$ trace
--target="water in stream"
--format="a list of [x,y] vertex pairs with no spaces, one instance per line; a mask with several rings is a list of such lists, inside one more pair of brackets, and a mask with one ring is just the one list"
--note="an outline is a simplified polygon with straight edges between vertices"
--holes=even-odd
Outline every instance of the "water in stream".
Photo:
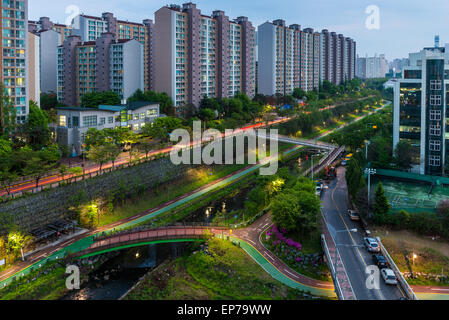
[[118,255],[108,260],[90,275],[88,283],[79,290],[66,295],[62,300],[117,300],[136,284],[140,278],[166,260],[175,258],[183,254],[189,243],[170,243],[168,244],[161,244],[151,245],[133,248],[121,251]]

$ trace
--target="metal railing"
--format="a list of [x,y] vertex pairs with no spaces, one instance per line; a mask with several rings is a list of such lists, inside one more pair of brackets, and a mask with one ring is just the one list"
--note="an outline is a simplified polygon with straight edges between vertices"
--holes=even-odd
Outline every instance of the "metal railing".
[[396,265],[386,249],[383,245],[380,238],[378,237],[377,236],[377,240],[380,246],[382,254],[383,254],[389,264],[390,268],[392,269],[395,274],[397,278],[399,283],[404,290],[410,300],[418,300],[417,296],[415,294],[403,276],[399,269]]

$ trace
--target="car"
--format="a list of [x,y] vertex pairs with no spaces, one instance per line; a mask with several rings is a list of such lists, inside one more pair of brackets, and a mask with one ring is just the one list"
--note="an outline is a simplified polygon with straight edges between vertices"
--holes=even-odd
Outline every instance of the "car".
[[386,268],[381,270],[381,274],[386,284],[391,285],[397,285],[398,283],[395,273],[390,269]]
[[377,255],[375,254],[372,256],[374,264],[378,266],[380,268],[378,269],[388,268],[388,263],[387,261],[383,255]]
[[342,166],[346,166],[348,161],[344,160],[343,162],[342,160],[342,164],[341,162]]
[[372,238],[364,238],[364,244],[366,248],[369,252],[375,253],[379,253],[380,251],[380,247],[376,239]]
[[360,221],[360,217],[358,213],[356,211],[352,210],[348,210],[348,214],[351,220],[354,221]]
[[322,192],[322,188],[319,186],[317,186],[316,189],[316,195],[317,197],[321,197]]

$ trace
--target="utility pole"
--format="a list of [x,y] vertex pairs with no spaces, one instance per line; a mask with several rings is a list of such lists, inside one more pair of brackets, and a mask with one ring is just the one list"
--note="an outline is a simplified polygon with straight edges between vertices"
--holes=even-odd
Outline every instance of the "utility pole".
[[377,170],[375,169],[370,168],[366,168],[365,173],[366,174],[368,175],[368,208],[369,214],[371,217],[370,208],[370,204],[371,186],[371,175],[375,175],[377,172]]

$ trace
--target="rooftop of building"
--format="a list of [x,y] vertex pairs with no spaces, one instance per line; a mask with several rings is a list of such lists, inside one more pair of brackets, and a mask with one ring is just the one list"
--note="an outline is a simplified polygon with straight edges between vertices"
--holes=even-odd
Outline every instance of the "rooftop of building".
[[99,111],[114,112],[112,113],[119,112],[124,110],[128,110],[133,111],[139,109],[143,107],[159,105],[159,103],[157,102],[137,101],[133,101],[125,104],[115,105],[101,105],[100,104],[98,108],[72,107],[60,107],[56,108],[57,110],[76,111],[82,112],[95,111]]

